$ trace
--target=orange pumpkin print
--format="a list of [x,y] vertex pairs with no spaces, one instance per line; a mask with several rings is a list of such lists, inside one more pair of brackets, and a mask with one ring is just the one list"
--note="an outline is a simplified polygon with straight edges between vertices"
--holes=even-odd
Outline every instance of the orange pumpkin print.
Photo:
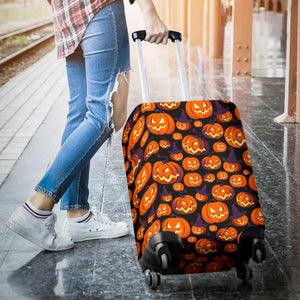
[[183,168],[188,171],[193,171],[198,170],[200,166],[200,162],[197,158],[193,157],[187,157],[186,159],[185,157],[182,163]]
[[172,136],[174,140],[182,140],[182,136],[183,137],[181,133],[175,132],[175,134],[174,132]]
[[239,206],[244,208],[248,208],[256,206],[257,202],[257,200],[255,196],[251,193],[247,192],[239,192],[236,197],[236,201]]
[[181,183],[174,183],[173,186],[174,191],[183,191],[184,189],[184,185]]
[[245,176],[240,174],[238,175],[234,175],[230,176],[229,180],[231,185],[236,188],[243,187],[245,187],[247,184],[247,180]]
[[188,154],[197,155],[202,155],[206,154],[209,150],[209,146],[208,142],[204,139],[200,137],[196,137],[191,135],[187,135],[189,136],[184,137],[182,141],[182,147],[184,151]]
[[141,106],[141,112],[143,113],[147,111],[154,111],[156,107],[155,103],[143,103]]
[[253,174],[251,174],[249,178],[249,179],[248,183],[251,190],[256,191],[257,191],[257,187],[255,179]]
[[225,252],[231,254],[231,253],[235,253],[236,252],[238,248],[237,244],[227,244],[226,246],[225,244],[224,250]]
[[247,216],[245,215],[244,215],[240,217],[232,220],[232,225],[236,226],[237,227],[242,227],[248,225],[248,223],[249,221]]
[[135,185],[136,189],[135,190],[136,192],[140,192],[143,188],[151,176],[152,167],[151,163],[146,163],[137,176],[135,181]]
[[145,121],[145,116],[142,115],[138,120],[135,125],[134,125],[132,130],[130,134],[129,140],[129,144],[128,146],[131,150],[138,141],[142,135],[143,131],[144,131]]
[[217,179],[220,180],[227,180],[228,178],[228,173],[223,171],[219,172],[217,174]]
[[149,131],[145,131],[145,132],[142,137],[140,144],[141,147],[143,148],[145,144],[146,143],[149,136]]
[[130,130],[131,130],[132,122],[127,122],[124,128],[122,136],[122,143],[125,144],[128,142]]
[[251,221],[256,225],[264,225],[264,220],[262,210],[261,208],[257,208],[253,210],[251,214]]
[[205,267],[206,263],[210,260],[208,258],[204,257],[197,257],[194,261],[188,264],[185,269],[185,273],[188,274],[196,274],[202,272]]
[[183,176],[183,171],[181,167],[176,163],[175,162],[171,162],[165,163],[161,161],[157,161],[153,166],[153,179],[161,184],[172,184],[181,180]]
[[233,116],[231,112],[229,111],[227,112],[216,116],[216,119],[220,122],[231,122],[233,118]]
[[160,108],[164,110],[172,110],[176,109],[180,106],[181,102],[159,102],[158,101],[157,106]]
[[216,170],[220,168],[222,164],[221,160],[218,156],[214,155],[210,156],[207,156],[202,159],[201,164],[204,169],[209,170]]
[[204,255],[211,255],[217,252],[217,250],[219,246],[217,242],[213,240],[205,238],[201,238],[203,239],[198,240],[195,246],[195,249],[199,254]]
[[159,146],[157,142],[155,141],[151,141],[147,146],[145,150],[144,157],[145,160],[147,160],[154,154],[158,153],[159,150]]
[[204,119],[210,117],[213,113],[213,107],[211,101],[207,100],[203,101],[188,101],[186,104],[186,112],[189,117],[193,119]]
[[191,123],[187,122],[183,122],[177,121],[176,123],[176,127],[180,130],[185,131],[191,129],[192,125]]
[[173,119],[169,114],[163,113],[152,113],[147,117],[146,122],[147,127],[152,134],[159,135],[170,134],[174,132],[175,127],[175,123]]
[[222,267],[223,267],[223,263],[224,263],[221,258],[217,257],[214,257],[207,265],[205,269],[206,272],[217,272],[221,271]]
[[226,201],[233,198],[235,195],[234,189],[231,186],[227,185],[215,185],[212,189],[212,195],[216,200],[221,201]]
[[200,174],[196,173],[187,173],[184,177],[184,182],[185,186],[190,187],[197,187],[201,185],[202,183],[202,178]]
[[225,138],[228,144],[233,147],[236,148],[243,148],[247,146],[245,137],[243,129],[240,127],[231,126],[227,128],[225,132]]
[[177,198],[173,200],[172,207],[174,212],[178,214],[192,214],[196,211],[197,207],[197,202],[195,198],[189,195],[187,195],[183,197],[177,197]]
[[137,211],[134,207],[133,209],[132,207],[131,212],[133,224],[135,224],[137,219]]
[[146,191],[143,196],[140,202],[139,209],[140,215],[143,216],[152,205],[156,198],[157,192],[157,183],[154,183],[150,185],[150,186]]
[[167,149],[171,147],[171,142],[167,140],[160,140],[159,143],[160,147],[164,149]]
[[214,152],[221,153],[226,151],[227,149],[227,147],[225,143],[223,142],[216,142],[213,144],[213,148]]
[[212,183],[215,181],[215,175],[212,173],[208,173],[210,174],[205,174],[203,177],[203,179],[205,182]]
[[204,136],[210,139],[219,139],[223,136],[224,132],[224,130],[222,126],[218,123],[213,123],[215,124],[207,124],[203,126],[202,132]]
[[218,223],[219,223],[223,222],[227,220],[229,215],[229,210],[227,206],[224,202],[211,202],[213,203],[208,203],[203,206],[202,211],[202,217],[205,222],[209,224]]
[[249,153],[249,151],[247,150],[243,152],[243,161],[244,161],[246,165],[251,167],[252,165]]
[[240,171],[241,169],[242,168],[240,163],[234,163],[224,162],[223,166],[224,170],[230,173],[235,173]]
[[223,228],[219,229],[217,233],[216,234],[216,238],[221,241],[229,242],[234,241],[237,237],[238,233],[236,229],[232,227],[228,227],[230,228]]
[[194,121],[194,126],[198,128],[202,127],[203,125],[203,123],[201,121],[197,120],[198,121]]
[[207,231],[206,227],[204,227],[192,226],[192,233],[196,235],[202,235],[206,233]]
[[160,204],[157,209],[157,217],[167,216],[171,215],[172,211],[171,207],[167,204],[163,203],[164,204]]
[[190,235],[191,231],[191,229],[189,223],[183,218],[168,218],[163,221],[162,228],[163,231],[170,231],[175,233],[181,238],[186,238]]
[[144,235],[144,240],[142,246],[142,252],[144,252],[145,248],[149,241],[152,236],[159,232],[160,232],[161,227],[161,223],[160,220],[156,220],[148,229]]

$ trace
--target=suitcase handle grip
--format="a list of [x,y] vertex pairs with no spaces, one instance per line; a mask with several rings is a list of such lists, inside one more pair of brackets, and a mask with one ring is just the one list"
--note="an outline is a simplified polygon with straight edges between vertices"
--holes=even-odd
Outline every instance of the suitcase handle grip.
[[[145,39],[146,35],[146,31],[144,30],[140,30],[132,33],[132,38],[134,42],[138,39],[142,41]],[[181,41],[182,40],[182,36],[180,32],[170,30],[168,38],[173,42],[175,42],[177,40]]]
[[[146,31],[141,29],[140,31],[136,31],[132,33],[132,38],[136,43],[138,52],[138,56],[140,75],[142,91],[143,99],[143,103],[149,103],[150,101],[149,91],[146,73],[146,70],[144,66],[142,51],[141,42],[146,36]],[[190,98],[187,81],[181,50],[180,46],[180,42],[182,37],[180,32],[173,31],[169,31],[169,38],[175,43],[177,55],[179,74],[183,96],[184,101],[190,100]]]

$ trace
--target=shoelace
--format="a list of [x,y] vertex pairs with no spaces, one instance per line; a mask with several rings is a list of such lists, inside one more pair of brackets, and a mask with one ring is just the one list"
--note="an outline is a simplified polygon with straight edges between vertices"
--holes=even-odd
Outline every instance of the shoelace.
[[107,214],[105,214],[101,212],[94,207],[93,206],[91,210],[97,221],[101,221],[99,222],[107,224],[111,225],[114,225],[115,223],[111,221]]
[[48,217],[45,221],[45,226],[46,226],[48,230],[54,238],[55,239],[57,235],[55,230],[54,227],[55,223],[57,219],[56,214],[52,212],[52,215]]

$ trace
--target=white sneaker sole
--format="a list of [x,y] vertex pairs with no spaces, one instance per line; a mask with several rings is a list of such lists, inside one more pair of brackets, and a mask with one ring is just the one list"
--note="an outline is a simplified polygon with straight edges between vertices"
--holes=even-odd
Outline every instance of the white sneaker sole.
[[70,249],[74,247],[74,244],[71,244],[62,248],[58,249],[60,250],[56,249],[50,248],[46,246],[38,239],[27,231],[23,229],[23,226],[12,220],[13,214],[6,224],[8,228],[22,237],[27,240],[39,247],[48,251],[61,251]]
[[127,227],[126,229],[116,232],[112,234],[111,231],[102,231],[90,232],[78,234],[74,234],[70,233],[70,235],[72,238],[74,242],[78,242],[90,240],[99,239],[111,239],[118,238],[126,236],[129,232],[129,230]]

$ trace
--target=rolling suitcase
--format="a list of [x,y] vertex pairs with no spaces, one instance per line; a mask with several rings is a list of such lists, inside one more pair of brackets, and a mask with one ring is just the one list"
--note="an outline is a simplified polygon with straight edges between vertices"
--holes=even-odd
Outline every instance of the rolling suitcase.
[[145,276],[146,281],[151,288],[156,288],[160,283],[160,274],[183,274],[226,271],[236,267],[238,278],[247,281],[252,277],[252,272],[248,265],[250,257],[258,263],[265,261],[266,251],[264,241],[264,221],[240,116],[238,109],[233,103],[225,100],[212,100],[190,101],[180,47],[181,33],[170,31],[169,37],[176,44],[179,69],[184,101],[180,102],[149,102],[148,86],[141,51],[141,42],[145,36],[145,31],[137,31],[132,35],[137,44],[143,97],[144,103],[137,106],[132,112],[125,125],[122,138],[122,143],[135,236],[138,259]]

